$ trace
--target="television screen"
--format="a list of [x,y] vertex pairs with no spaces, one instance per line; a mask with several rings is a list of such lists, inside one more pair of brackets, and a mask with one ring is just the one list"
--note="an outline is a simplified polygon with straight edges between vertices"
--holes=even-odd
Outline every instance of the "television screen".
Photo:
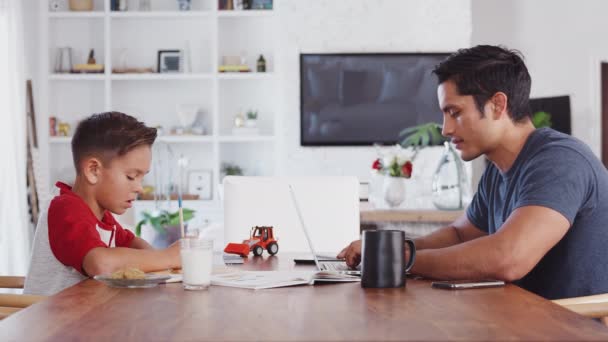
[[530,107],[533,118],[539,112],[546,112],[549,116],[551,124],[550,127],[565,134],[571,134],[571,127],[570,98],[567,96],[561,96],[538,98],[530,98]]
[[442,113],[438,105],[437,92],[437,79],[432,73],[432,69],[449,55],[448,53],[401,53],[397,54],[300,54],[300,73],[301,145],[306,146],[335,145],[339,146],[380,144],[389,145],[399,142],[399,133],[405,128],[429,122],[442,123]]

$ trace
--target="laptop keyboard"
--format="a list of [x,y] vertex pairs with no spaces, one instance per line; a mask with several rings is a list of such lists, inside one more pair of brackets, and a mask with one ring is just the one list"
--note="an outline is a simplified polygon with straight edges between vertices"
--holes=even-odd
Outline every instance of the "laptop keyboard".
[[346,263],[344,262],[321,262],[320,268],[324,271],[335,271],[339,272],[344,271],[352,271],[352,269],[348,267]]

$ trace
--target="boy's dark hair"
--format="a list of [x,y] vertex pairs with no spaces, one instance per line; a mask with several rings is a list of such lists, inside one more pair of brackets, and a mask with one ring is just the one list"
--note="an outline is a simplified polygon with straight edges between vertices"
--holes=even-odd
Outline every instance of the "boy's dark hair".
[[503,92],[508,96],[507,107],[513,122],[521,122],[530,117],[529,98],[531,86],[531,79],[520,52],[516,50],[510,50],[501,46],[479,45],[474,47],[459,50],[437,65],[432,72],[437,75],[439,84],[451,79],[456,85],[460,95],[472,95],[478,109],[482,114],[485,103],[497,92]]
[[144,145],[153,145],[157,135],[156,128],[147,127],[144,123],[139,121],[135,118],[126,114],[118,112],[106,112],[104,113],[94,114],[87,118],[79,122],[71,142],[73,158],[77,173],[80,173],[80,163],[86,157],[94,156],[101,159],[103,164],[109,164],[113,158],[123,155],[137,147]]

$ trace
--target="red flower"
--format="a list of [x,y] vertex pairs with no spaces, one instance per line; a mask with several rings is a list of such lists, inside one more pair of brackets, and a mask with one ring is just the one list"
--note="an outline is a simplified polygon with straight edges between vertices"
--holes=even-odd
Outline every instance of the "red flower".
[[380,159],[379,158],[377,159],[373,162],[372,169],[379,170],[381,170],[382,167]]
[[403,177],[408,178],[410,178],[412,173],[413,166],[411,162],[409,161],[407,161],[402,167],[401,172],[402,170]]

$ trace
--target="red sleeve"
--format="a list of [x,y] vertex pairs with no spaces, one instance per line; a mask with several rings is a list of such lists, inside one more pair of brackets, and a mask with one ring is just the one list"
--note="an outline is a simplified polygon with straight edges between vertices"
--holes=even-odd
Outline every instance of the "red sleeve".
[[87,275],[82,268],[84,258],[89,251],[94,248],[107,246],[100,238],[99,234],[96,229],[97,222],[83,206],[75,199],[68,197],[58,198],[53,200],[48,210],[48,226],[49,242],[51,250],[56,258],[66,266],[70,266],[77,270],[84,275]]
[[129,230],[125,229],[117,222],[115,224],[116,229],[115,234],[115,243],[116,247],[130,247],[131,244],[134,238],[134,234]]

